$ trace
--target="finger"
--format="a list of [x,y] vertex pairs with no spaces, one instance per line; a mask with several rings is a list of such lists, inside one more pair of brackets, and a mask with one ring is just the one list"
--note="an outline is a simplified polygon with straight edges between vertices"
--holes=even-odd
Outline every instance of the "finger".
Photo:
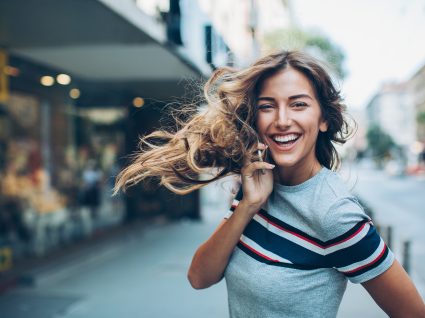
[[257,153],[257,157],[258,155],[260,161],[264,161],[265,155],[267,151],[268,147],[269,146],[263,143],[258,143]]
[[259,142],[257,146],[259,148],[257,149],[264,150],[268,148],[268,147],[269,146],[263,143]]
[[256,161],[258,162],[254,162],[248,165],[242,169],[241,174],[246,177],[252,177],[256,171],[263,169],[267,170],[271,170],[276,166],[274,165],[266,162],[262,162]]
[[244,157],[243,164],[245,166],[251,163],[254,157],[254,160],[258,160],[262,161],[264,158],[265,151],[268,149],[268,145],[260,142],[257,145],[257,150],[256,148],[251,156]]

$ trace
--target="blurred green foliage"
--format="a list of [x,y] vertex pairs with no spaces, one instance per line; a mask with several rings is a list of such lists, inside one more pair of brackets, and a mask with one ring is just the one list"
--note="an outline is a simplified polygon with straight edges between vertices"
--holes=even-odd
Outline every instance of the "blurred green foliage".
[[425,111],[421,111],[423,112],[419,112],[416,119],[417,119],[418,124],[423,125],[425,125]]
[[344,66],[345,55],[342,49],[334,43],[327,37],[317,32],[309,32],[294,28],[288,29],[279,29],[265,35],[263,39],[263,45],[268,52],[272,51],[285,49],[288,50],[304,50],[326,61],[340,79],[344,79],[347,74],[346,73]]
[[368,143],[368,149],[371,153],[375,161],[378,165],[382,165],[385,160],[389,158],[393,149],[397,147],[391,136],[384,131],[377,125],[373,125],[369,127],[366,135]]

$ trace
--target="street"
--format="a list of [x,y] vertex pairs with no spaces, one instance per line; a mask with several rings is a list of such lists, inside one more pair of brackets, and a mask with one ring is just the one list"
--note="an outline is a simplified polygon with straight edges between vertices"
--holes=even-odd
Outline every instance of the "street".
[[[140,223],[128,226],[100,241],[82,248],[72,254],[31,272],[33,285],[17,287],[0,296],[1,318],[19,318],[23,317],[40,318],[60,317],[73,318],[88,318],[145,317],[149,318],[182,317],[228,317],[227,308],[227,295],[224,281],[206,290],[193,290],[185,276],[194,251],[212,232],[226,211],[227,200],[223,200],[224,189],[211,184],[204,192],[211,194],[204,202],[204,222],[182,221],[171,223],[160,220],[149,225]],[[425,219],[421,215],[421,194],[424,193],[425,181],[413,177],[391,178],[382,173],[364,168],[360,169],[352,168],[349,183],[353,175],[359,176],[354,190],[375,209],[376,218],[383,224],[392,224],[394,228],[394,242],[408,238],[413,240],[412,275],[422,293],[424,270],[419,266],[424,259],[425,234],[420,230],[424,228]],[[361,286],[349,283],[339,311],[339,318],[364,316],[375,318],[386,317]],[[214,201],[211,193],[215,193],[221,201]],[[398,257],[399,251],[397,243],[394,249]]]

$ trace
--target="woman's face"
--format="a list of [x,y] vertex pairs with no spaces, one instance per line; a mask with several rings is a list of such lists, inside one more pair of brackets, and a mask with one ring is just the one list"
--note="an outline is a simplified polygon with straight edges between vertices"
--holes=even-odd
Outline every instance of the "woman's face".
[[257,110],[256,127],[263,142],[269,146],[269,150],[274,161],[278,168],[281,176],[283,171],[292,173],[306,171],[315,167],[320,166],[315,154],[315,146],[319,131],[327,131],[327,123],[322,120],[321,110],[313,88],[306,76],[293,68],[288,67],[268,78],[263,82],[257,101]]

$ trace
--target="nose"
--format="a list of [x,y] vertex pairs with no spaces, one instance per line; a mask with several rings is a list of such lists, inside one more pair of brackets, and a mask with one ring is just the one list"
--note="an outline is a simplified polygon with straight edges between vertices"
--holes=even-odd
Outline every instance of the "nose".
[[286,128],[290,126],[292,122],[290,111],[288,108],[283,106],[284,107],[279,107],[279,110],[276,115],[275,122],[275,126],[278,128],[282,129]]

